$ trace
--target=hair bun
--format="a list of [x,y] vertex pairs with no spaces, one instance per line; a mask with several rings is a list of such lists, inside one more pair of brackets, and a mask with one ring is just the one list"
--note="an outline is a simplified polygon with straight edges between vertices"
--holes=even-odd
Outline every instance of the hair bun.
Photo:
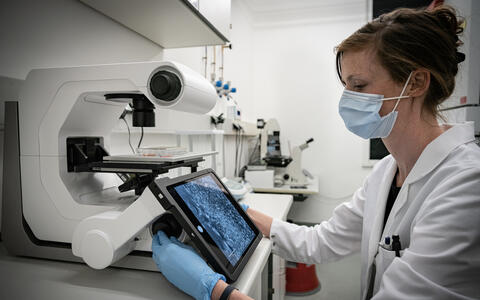
[[463,27],[464,23],[464,20],[460,18],[460,19],[457,18],[455,10],[449,6],[442,5],[433,9],[431,12],[441,27],[453,37],[455,41],[455,46],[458,47],[464,43],[459,39],[458,35],[462,33],[464,29]]
[[446,30],[457,33],[457,29],[459,26],[459,22],[458,24],[456,14],[453,8],[445,6],[439,6],[430,11],[437,20]]

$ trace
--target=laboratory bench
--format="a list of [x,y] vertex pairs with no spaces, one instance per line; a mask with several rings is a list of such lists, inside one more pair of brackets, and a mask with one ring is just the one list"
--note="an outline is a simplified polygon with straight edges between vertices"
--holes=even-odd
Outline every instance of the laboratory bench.
[[308,184],[304,187],[296,187],[292,188],[290,185],[286,185],[271,187],[254,187],[253,190],[256,193],[282,194],[292,194],[294,202],[300,202],[304,201],[311,196],[313,196],[319,193],[319,179],[315,175],[312,179],[308,179]]
[[[102,270],[94,270],[84,264],[32,258],[10,256],[0,241],[0,299],[4,300],[15,299],[37,299],[67,299],[71,300],[80,299],[113,299],[117,300],[126,299],[192,299],[172,285],[158,272],[117,268],[112,267]],[[246,294],[256,299],[263,299],[272,298],[267,295],[270,289],[267,284],[273,282],[268,273],[269,266],[271,271],[271,243],[269,239],[263,238],[238,279],[233,285]],[[291,195],[253,194],[248,194],[242,202],[247,204],[251,207],[275,218],[285,220],[293,200]]]

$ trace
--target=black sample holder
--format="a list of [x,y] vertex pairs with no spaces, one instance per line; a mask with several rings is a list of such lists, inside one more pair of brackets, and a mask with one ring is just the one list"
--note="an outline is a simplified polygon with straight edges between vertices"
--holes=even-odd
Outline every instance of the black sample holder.
[[140,195],[143,191],[158,175],[168,173],[169,170],[181,167],[189,167],[192,173],[196,172],[200,162],[205,160],[201,157],[172,162],[142,162],[120,161],[113,161],[103,160],[103,157],[108,156],[108,152],[103,147],[103,137],[73,137],[67,139],[67,164],[68,172],[92,172],[115,173],[125,182],[118,187],[121,193],[131,190],[135,190],[135,195]]

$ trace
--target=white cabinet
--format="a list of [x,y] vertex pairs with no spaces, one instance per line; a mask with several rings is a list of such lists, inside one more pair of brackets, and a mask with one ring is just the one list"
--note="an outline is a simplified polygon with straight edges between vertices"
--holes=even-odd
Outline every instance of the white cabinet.
[[230,23],[230,0],[200,0],[196,1],[182,0],[80,0],[80,1],[149,39],[156,43],[164,48],[176,48],[209,45],[220,45],[228,42],[228,34]]
[[231,0],[198,0],[198,7],[200,12],[207,20],[211,22],[214,27],[223,35],[227,38],[229,38],[229,34],[231,21]]

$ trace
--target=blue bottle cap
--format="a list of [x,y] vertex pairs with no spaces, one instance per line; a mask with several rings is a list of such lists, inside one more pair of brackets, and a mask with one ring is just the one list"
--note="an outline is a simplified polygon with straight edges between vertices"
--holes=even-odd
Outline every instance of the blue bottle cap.
[[222,81],[216,81],[216,85],[215,83],[216,87],[221,87],[222,85]]
[[236,93],[236,88],[232,88],[231,91],[231,93]]

